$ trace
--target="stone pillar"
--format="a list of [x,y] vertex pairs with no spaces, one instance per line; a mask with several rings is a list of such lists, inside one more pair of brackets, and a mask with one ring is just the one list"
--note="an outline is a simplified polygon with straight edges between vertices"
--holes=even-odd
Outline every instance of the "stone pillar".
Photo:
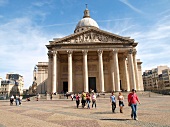
[[124,72],[125,80],[126,90],[129,91],[130,91],[129,77],[127,66],[126,54],[125,56],[124,54],[123,59],[123,64]]
[[100,92],[104,92],[104,78],[103,65],[103,58],[102,57],[103,51],[101,50],[96,51],[98,52],[99,64],[99,80],[100,88]]
[[[111,78],[112,82],[111,80],[112,86],[112,91],[115,91],[115,87],[114,74],[114,64],[113,60],[110,61],[111,73]],[[111,55],[112,57],[112,52]]]
[[118,57],[118,50],[113,49],[115,50],[111,51],[113,52],[113,61],[114,65],[113,63],[114,69],[114,73],[115,87],[115,91],[120,91],[120,79],[119,70]]
[[128,65],[129,73],[130,83],[131,89],[135,89],[136,91],[136,81],[135,74],[134,65],[132,53],[133,52],[131,48],[129,51],[128,58]]
[[89,89],[88,86],[89,88],[88,83],[88,69],[87,56],[88,51],[86,50],[82,50],[83,56],[83,70],[84,84],[84,92],[89,92]]
[[57,73],[57,51],[54,51],[53,54],[53,79],[52,92],[53,93],[57,92],[57,76],[58,78]]
[[48,74],[47,87],[47,92],[49,95],[52,91],[52,65],[53,55],[51,51],[48,51]]
[[137,50],[133,51],[133,56],[134,68],[136,81],[136,90],[139,90],[140,89],[139,84],[140,86],[139,82],[138,69],[136,55],[137,51],[135,51]]
[[72,82],[72,77],[73,79],[72,72],[72,55],[73,51],[69,50],[68,52],[67,50],[68,56],[68,92],[73,92],[72,87],[73,89]]

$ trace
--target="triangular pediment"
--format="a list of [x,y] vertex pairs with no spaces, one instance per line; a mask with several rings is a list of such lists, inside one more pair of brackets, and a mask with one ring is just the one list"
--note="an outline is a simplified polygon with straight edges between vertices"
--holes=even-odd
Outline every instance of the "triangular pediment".
[[62,44],[73,44],[90,43],[120,43],[118,44],[123,43],[121,44],[130,43],[134,43],[134,39],[130,39],[129,37],[124,37],[108,32],[95,28],[92,28],[76,33],[70,35],[59,39],[55,39],[50,43],[51,45]]

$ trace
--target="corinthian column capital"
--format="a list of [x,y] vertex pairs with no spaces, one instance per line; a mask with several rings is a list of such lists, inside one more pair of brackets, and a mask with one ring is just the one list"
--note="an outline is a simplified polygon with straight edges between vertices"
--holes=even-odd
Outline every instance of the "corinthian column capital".
[[89,50],[82,50],[83,55],[87,55],[88,51]]
[[73,51],[71,50],[67,50],[67,54],[71,54],[72,56]]
[[55,49],[52,53],[54,54],[52,55],[56,55],[57,53],[57,51]]
[[53,55],[52,51],[48,51],[48,53],[47,54],[49,59],[52,59]]
[[97,52],[100,57],[101,54],[102,56],[103,50],[97,50]]
[[117,49],[112,49],[112,52],[113,54],[118,53],[119,50]]
[[133,55],[136,55],[137,53],[136,49],[133,50]]
[[132,54],[133,53],[133,49],[129,49],[131,50],[128,50],[128,54]]

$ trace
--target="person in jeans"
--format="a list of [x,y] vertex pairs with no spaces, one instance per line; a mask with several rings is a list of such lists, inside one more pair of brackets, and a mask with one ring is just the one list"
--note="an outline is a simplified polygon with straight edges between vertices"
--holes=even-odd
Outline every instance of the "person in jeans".
[[131,93],[129,93],[128,98],[128,103],[130,104],[129,107],[130,105],[132,110],[131,114],[131,118],[135,120],[139,120],[137,118],[137,101],[140,105],[140,102],[136,93],[134,89],[133,88]]
[[92,109],[94,104],[96,109],[96,96],[94,92],[92,94]]
[[110,95],[110,100],[112,107],[112,112],[115,113],[116,105],[116,98],[113,91],[111,97]]
[[87,92],[86,97],[87,108],[90,109],[90,104],[91,100],[90,97],[90,93],[88,93]]

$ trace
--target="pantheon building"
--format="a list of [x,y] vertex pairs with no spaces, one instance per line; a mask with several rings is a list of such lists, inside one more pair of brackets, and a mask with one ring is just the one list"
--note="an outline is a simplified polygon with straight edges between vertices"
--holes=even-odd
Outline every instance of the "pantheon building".
[[[125,37],[114,34],[100,29],[96,21],[91,18],[89,10],[86,7],[83,18],[80,20],[75,28],[74,33],[68,36],[61,38],[55,38],[51,41],[46,46],[48,50],[48,58],[50,60],[46,63],[39,63],[38,68],[38,74],[41,70],[41,75],[37,76],[42,79],[37,85],[42,84],[40,83],[45,82],[44,86],[44,90],[50,93],[72,92],[75,93],[84,91],[89,93],[90,89],[99,92],[124,91],[130,91],[132,88],[138,91],[143,91],[142,71],[141,66],[142,62],[138,59],[136,59],[136,47],[138,43],[133,39],[129,37]],[[42,75],[43,71],[45,76]]]

